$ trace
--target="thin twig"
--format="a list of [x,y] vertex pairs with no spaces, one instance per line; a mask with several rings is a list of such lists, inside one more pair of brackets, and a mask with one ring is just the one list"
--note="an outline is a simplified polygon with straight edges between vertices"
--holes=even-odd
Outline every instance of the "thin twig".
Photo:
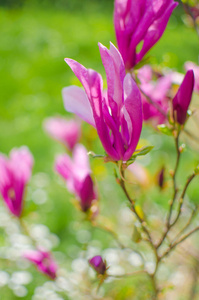
[[175,146],[177,154],[176,162],[173,175],[173,195],[172,199],[170,203],[169,210],[166,222],[166,228],[164,233],[158,244],[156,246],[157,249],[161,246],[167,236],[169,232],[171,227],[172,227],[170,223],[172,212],[173,206],[176,198],[177,192],[176,176],[179,165],[180,158],[179,143],[179,138],[180,132],[178,132],[176,137],[175,138]]
[[185,235],[180,239],[174,243],[170,245],[170,247],[164,252],[160,258],[160,260],[161,260],[171,252],[171,250],[172,250],[178,245],[181,243],[190,236],[194,233],[199,230],[199,226],[198,226]]
[[194,178],[195,178],[196,174],[197,173],[193,173],[187,180],[181,195],[179,203],[178,211],[177,215],[175,219],[170,226],[171,227],[173,227],[175,225],[179,218],[182,210],[182,207],[185,194],[189,185]]
[[198,207],[194,207],[196,208],[192,211],[191,215],[186,224],[180,231],[172,241],[171,244],[172,244],[183,234],[185,230],[187,230],[191,223],[197,211]]

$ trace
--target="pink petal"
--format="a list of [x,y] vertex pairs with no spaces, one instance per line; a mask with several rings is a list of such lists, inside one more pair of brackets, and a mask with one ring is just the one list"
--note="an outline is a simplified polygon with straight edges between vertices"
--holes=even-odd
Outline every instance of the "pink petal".
[[74,113],[84,120],[85,121],[95,127],[96,127],[90,103],[87,96],[86,95],[85,91],[80,88],[81,87],[73,86],[68,86],[70,87],[65,87],[62,91],[63,98],[64,102],[64,106],[67,111],[70,112]]
[[[142,128],[142,105],[140,92],[135,82],[132,78],[130,74],[127,74],[124,80],[124,87],[125,99],[124,106],[126,110],[125,116],[129,129],[131,125],[132,127],[132,132],[130,137],[129,146],[124,156],[124,160],[128,160],[132,155],[135,150],[139,140]],[[131,123],[130,124],[129,117],[131,121]]]

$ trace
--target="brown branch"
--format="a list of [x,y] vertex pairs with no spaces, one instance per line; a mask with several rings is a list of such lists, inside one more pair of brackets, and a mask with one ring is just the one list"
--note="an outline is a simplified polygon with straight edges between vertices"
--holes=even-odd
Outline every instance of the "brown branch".
[[182,208],[183,203],[185,194],[189,185],[194,178],[195,178],[196,174],[197,173],[193,173],[187,180],[181,195],[179,203],[178,212],[176,217],[172,224],[169,226],[172,227],[175,225],[179,218],[181,214]]
[[185,235],[180,239],[172,244],[170,246],[161,256],[160,259],[161,260],[171,252],[171,250],[172,250],[178,245],[188,238],[189,237],[194,233],[199,230],[199,226],[198,226]]
[[173,175],[173,195],[172,199],[170,203],[169,210],[166,222],[166,228],[164,233],[158,244],[156,246],[157,249],[161,246],[168,234],[172,226],[170,223],[172,212],[173,206],[176,198],[177,192],[176,176],[179,165],[180,158],[179,143],[179,137],[180,133],[178,132],[176,137],[175,138],[175,146],[177,154],[176,162]]

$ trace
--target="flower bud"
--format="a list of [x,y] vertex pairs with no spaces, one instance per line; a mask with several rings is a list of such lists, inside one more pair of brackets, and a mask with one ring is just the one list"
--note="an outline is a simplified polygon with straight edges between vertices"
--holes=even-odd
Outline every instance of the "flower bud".
[[100,274],[104,275],[106,271],[106,262],[104,261],[103,260],[101,256],[95,256],[89,260],[89,263],[94,269],[98,274]]

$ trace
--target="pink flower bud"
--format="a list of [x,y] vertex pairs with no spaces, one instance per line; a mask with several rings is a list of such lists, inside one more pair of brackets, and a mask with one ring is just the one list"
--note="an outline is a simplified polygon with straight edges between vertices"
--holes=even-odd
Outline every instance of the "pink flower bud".
[[44,251],[40,250],[29,250],[24,253],[24,257],[37,266],[38,270],[43,273],[50,277],[51,279],[55,279],[56,278],[56,274],[58,267],[54,260],[49,252]]
[[55,169],[66,181],[68,190],[72,193],[75,194],[80,203],[81,208],[84,212],[88,210],[91,206],[93,200],[97,199],[97,195],[95,191],[94,185],[90,174],[91,174],[87,152],[83,145],[77,144],[73,151],[73,156],[72,160],[67,154],[57,156],[55,163]]
[[193,70],[189,70],[186,74],[183,81],[180,86],[173,100],[173,117],[178,123],[182,125],[185,123],[187,116],[187,112],[189,105],[191,101],[194,84],[194,75]]
[[106,265],[105,260],[104,262],[101,256],[95,256],[89,260],[89,263],[94,269],[98,274],[100,274],[104,275],[106,270]]

